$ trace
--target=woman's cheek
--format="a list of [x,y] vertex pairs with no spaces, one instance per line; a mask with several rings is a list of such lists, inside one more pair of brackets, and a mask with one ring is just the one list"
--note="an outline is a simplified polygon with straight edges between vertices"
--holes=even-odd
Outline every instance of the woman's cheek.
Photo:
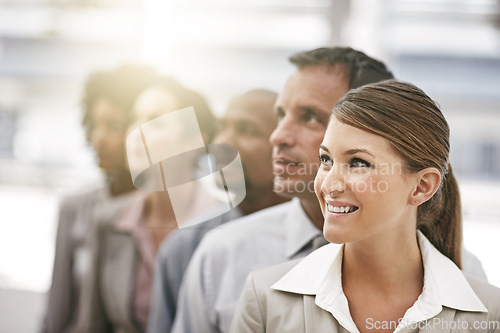
[[315,193],[318,198],[320,201],[321,202],[323,201],[321,188],[325,177],[325,172],[320,168],[317,173],[315,179],[314,183],[314,187]]
[[367,195],[372,194],[377,192],[378,184],[380,181],[379,177],[368,174],[358,174],[350,177],[348,182],[353,192],[362,195]]

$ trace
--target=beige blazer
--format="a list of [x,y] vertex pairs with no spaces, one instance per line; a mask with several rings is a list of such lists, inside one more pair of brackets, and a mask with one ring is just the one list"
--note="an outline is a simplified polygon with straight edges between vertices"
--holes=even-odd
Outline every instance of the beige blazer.
[[[249,275],[232,324],[230,333],[255,333],[259,332],[274,333],[297,333],[348,332],[345,328],[338,323],[335,317],[315,304],[315,296],[290,293],[271,289],[271,286],[279,280],[302,259],[299,259],[270,268],[254,272]],[[488,313],[480,312],[466,312],[444,307],[442,312],[436,317],[429,319],[446,323],[467,321],[470,329],[475,321],[484,322],[493,322],[492,327],[478,330],[470,330],[450,327],[454,324],[449,324],[447,328],[441,329],[440,325],[429,326],[421,325],[421,329],[413,330],[409,327],[405,328],[401,332],[431,332],[435,333],[462,332],[500,332],[500,290],[476,278],[465,275],[468,281],[476,294],[488,310]]]

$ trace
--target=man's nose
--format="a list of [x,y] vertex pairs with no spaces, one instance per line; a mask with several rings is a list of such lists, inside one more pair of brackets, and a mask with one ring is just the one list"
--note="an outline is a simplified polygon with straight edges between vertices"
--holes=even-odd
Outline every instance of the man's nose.
[[286,117],[284,117],[278,124],[276,128],[273,132],[270,137],[270,142],[273,146],[278,147],[283,147],[292,146],[295,144],[296,140],[295,136],[297,135],[297,129],[293,122],[293,120]]

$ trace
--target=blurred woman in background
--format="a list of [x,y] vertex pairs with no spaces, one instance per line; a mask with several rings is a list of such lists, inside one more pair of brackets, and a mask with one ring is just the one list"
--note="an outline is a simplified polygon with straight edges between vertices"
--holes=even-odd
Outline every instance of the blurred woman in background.
[[[149,313],[155,257],[161,242],[174,230],[178,228],[178,223],[195,217],[221,204],[195,183],[188,182],[196,178],[197,165],[200,156],[204,156],[206,152],[205,144],[209,143],[215,128],[215,119],[205,101],[199,94],[184,87],[170,77],[163,77],[137,97],[133,113],[135,121],[129,132],[127,143],[128,159],[138,192],[127,209],[110,225],[103,225],[99,228],[95,253],[96,268],[92,288],[92,301],[88,308],[88,324],[83,331],[90,333],[113,332],[145,332]],[[172,183],[183,186],[182,191],[173,192]],[[188,147],[202,147],[189,152],[183,153]],[[186,128],[190,128],[192,132],[185,135]],[[189,114],[192,110],[190,106],[194,106],[194,114]],[[171,154],[177,150],[179,154]],[[179,119],[189,120],[183,122]]]
[[86,287],[91,267],[91,251],[95,226],[100,223],[109,223],[129,203],[134,188],[126,160],[125,139],[126,131],[130,124],[131,117],[130,112],[136,98],[142,90],[150,86],[156,75],[151,67],[129,65],[120,67],[114,70],[93,73],[86,82],[83,99],[83,124],[87,138],[96,153],[98,164],[105,174],[106,183],[97,188],[65,198],[60,205],[59,220],[56,241],[52,283],[48,296],[47,309],[41,332],[48,333],[77,332],[81,324],[81,307],[89,293]]

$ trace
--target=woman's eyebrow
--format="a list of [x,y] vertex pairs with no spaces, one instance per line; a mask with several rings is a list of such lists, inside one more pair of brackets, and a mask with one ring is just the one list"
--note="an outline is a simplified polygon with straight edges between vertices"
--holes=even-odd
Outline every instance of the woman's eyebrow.
[[375,156],[367,150],[365,149],[357,148],[355,149],[350,149],[344,152],[344,155],[353,155],[357,153],[365,153],[375,158]]
[[[375,156],[367,150],[366,149],[358,148],[353,148],[355,149],[350,149],[344,152],[343,154],[346,155],[353,155],[357,153],[365,153],[375,158]],[[320,149],[323,150],[324,150],[329,153],[330,153],[328,149],[323,145],[320,145]]]

